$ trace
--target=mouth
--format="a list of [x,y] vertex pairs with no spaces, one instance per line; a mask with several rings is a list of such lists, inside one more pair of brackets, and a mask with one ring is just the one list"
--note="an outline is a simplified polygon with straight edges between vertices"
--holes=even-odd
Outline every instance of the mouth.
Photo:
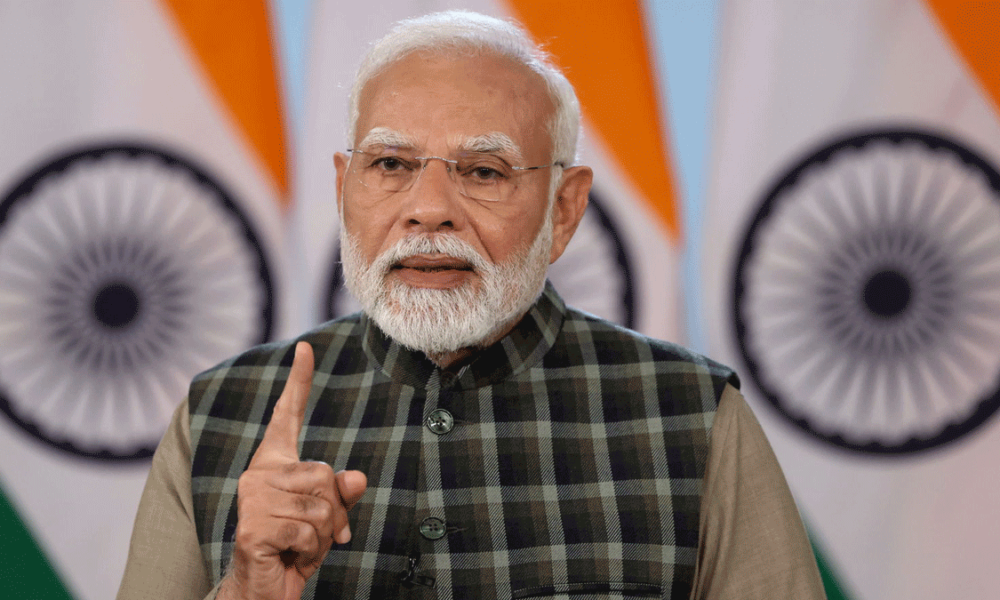
[[430,273],[448,271],[466,271],[470,272],[474,271],[473,266],[467,262],[463,260],[448,256],[425,256],[421,255],[406,258],[392,265],[390,270],[398,270],[407,269]]
[[444,255],[418,255],[402,259],[390,267],[390,272],[395,274],[406,283],[416,287],[439,288],[451,288],[462,284],[476,272],[473,265],[462,259]]

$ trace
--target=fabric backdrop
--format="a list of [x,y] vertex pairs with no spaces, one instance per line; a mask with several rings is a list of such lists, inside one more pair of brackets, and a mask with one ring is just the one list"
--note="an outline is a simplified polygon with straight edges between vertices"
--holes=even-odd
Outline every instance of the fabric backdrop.
[[996,409],[1000,406],[1000,84],[1000,4],[988,2],[865,0],[832,1],[734,0],[724,4],[703,274],[715,356],[741,372],[746,393],[770,438],[808,524],[845,597],[872,600],[1000,597],[1000,573],[994,563],[1000,551],[1000,479],[991,474],[1000,446]]
[[0,334],[0,597],[112,599],[120,581],[135,511],[151,455],[191,376],[229,355],[287,329],[291,309],[283,257],[283,207],[290,200],[282,109],[264,3],[207,3],[190,0],[93,1],[83,2],[6,2],[0,5],[0,131]]

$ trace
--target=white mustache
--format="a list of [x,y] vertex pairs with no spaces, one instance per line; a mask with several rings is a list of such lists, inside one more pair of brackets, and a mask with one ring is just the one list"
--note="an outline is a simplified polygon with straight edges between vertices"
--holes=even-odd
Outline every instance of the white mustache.
[[482,273],[495,267],[473,248],[470,244],[451,234],[415,234],[402,239],[381,254],[373,261],[371,268],[380,273],[386,273],[395,265],[411,257],[430,254],[442,255],[468,263],[476,273]]

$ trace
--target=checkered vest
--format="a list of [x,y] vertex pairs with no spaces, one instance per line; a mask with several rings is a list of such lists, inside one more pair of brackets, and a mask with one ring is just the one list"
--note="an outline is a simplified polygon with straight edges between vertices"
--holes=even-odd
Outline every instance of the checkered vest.
[[[352,541],[332,548],[318,574],[311,579],[302,598],[607,598],[688,598],[697,554],[700,497],[714,412],[725,384],[739,385],[733,371],[672,344],[653,340],[567,307],[550,285],[542,296],[512,332],[457,372],[440,370],[423,356],[390,340],[362,314],[333,321],[298,338],[313,344],[317,365],[301,443],[301,459],[327,461],[336,470],[357,468],[368,475],[369,489],[350,514]],[[192,483],[197,531],[209,573],[217,583],[232,552],[236,520],[237,481],[258,445],[292,363],[294,341],[259,346],[194,378],[190,392],[193,457]]]

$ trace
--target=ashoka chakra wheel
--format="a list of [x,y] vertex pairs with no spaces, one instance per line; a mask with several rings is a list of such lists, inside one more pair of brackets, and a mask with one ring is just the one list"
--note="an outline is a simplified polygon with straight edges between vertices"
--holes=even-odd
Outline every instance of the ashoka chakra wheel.
[[0,409],[29,433],[59,448],[83,456],[114,460],[149,457],[159,441],[172,409],[185,395],[191,375],[271,335],[273,302],[269,272],[258,239],[228,192],[202,169],[176,154],[149,146],[112,144],[72,151],[35,169],[3,197],[0,206]]
[[922,131],[881,130],[839,139],[802,159],[767,193],[745,237],[737,269],[734,293],[736,331],[753,380],[778,411],[807,432],[837,446],[873,453],[902,453],[928,449],[961,437],[983,423],[1000,405],[1000,174],[986,160],[958,142]]

